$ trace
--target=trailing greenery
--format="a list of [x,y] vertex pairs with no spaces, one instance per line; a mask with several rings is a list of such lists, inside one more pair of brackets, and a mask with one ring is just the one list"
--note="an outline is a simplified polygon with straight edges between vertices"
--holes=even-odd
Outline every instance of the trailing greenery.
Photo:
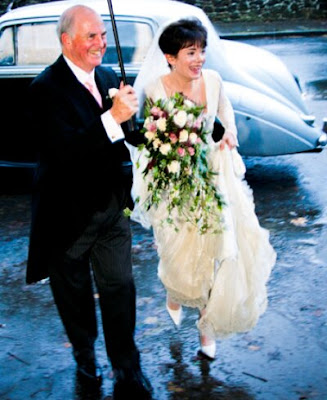
[[180,222],[188,222],[197,228],[200,234],[211,232],[218,233],[221,229],[221,212],[224,202],[213,181],[216,174],[209,166],[208,157],[207,134],[205,116],[203,112],[203,107],[197,105],[177,92],[175,95],[167,99],[159,99],[156,103],[147,98],[145,109],[145,119],[143,132],[148,142],[139,146],[139,151],[147,156],[147,164],[142,172],[147,184],[148,195],[141,206],[147,211],[152,207],[156,208],[163,202],[167,207],[163,222],[171,225],[177,230]]

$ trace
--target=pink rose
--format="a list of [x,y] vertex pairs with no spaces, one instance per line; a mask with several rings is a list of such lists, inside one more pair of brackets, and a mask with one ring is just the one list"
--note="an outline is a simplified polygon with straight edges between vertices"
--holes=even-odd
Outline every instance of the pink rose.
[[173,144],[174,144],[176,143],[178,139],[176,135],[177,134],[171,133],[170,132],[169,137],[170,139]]
[[153,122],[152,122],[148,124],[147,129],[152,132],[154,132],[158,129],[156,129],[156,124]]
[[153,106],[155,107],[152,107],[150,111],[153,116],[156,117],[160,117],[162,112],[160,108]]
[[193,128],[198,129],[200,129],[203,121],[202,117],[198,117],[194,123],[193,126]]
[[188,151],[191,156],[193,156],[195,153],[195,149],[192,147],[188,147]]
[[180,147],[177,149],[177,151],[179,156],[184,157],[185,153],[185,149]]

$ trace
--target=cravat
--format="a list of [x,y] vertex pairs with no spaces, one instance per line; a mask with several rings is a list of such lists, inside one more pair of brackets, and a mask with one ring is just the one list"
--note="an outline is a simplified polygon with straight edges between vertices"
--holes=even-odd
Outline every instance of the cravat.
[[95,83],[90,76],[85,82],[85,85],[90,92],[94,97],[98,103],[101,108],[102,108],[102,99],[98,89]]

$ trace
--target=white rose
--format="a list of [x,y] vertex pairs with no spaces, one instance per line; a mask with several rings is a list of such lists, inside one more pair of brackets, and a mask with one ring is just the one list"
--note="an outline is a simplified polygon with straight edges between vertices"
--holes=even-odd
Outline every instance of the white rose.
[[145,137],[149,140],[147,141],[151,141],[154,140],[155,136],[155,133],[150,131],[148,131],[145,133]]
[[195,103],[188,99],[185,99],[184,101],[184,105],[189,108],[193,108],[195,105]]
[[157,138],[158,139],[156,139],[153,141],[153,145],[154,149],[158,149],[160,146],[162,142]]
[[167,166],[169,172],[172,173],[176,173],[177,175],[180,171],[180,163],[178,161],[174,160]]
[[179,135],[179,142],[186,142],[188,139],[188,133],[185,129],[181,131]]
[[176,125],[182,128],[185,126],[187,119],[187,113],[185,111],[181,110],[177,112],[178,113],[174,115],[173,119]]
[[192,114],[188,114],[187,119],[187,123],[186,123],[188,127],[192,127],[195,120],[195,116]]
[[160,148],[160,152],[164,155],[167,155],[171,150],[171,145],[168,143],[164,143],[166,144],[162,144]]
[[193,144],[195,144],[197,140],[198,136],[195,132],[191,132],[193,133],[190,133],[189,138],[190,142]]
[[153,117],[147,117],[144,122],[144,127],[147,129],[149,129],[149,126],[152,122],[153,124]]
[[174,102],[171,100],[169,100],[166,105],[166,109],[168,113],[171,113],[173,111],[175,103],[174,105]]
[[108,91],[109,96],[111,99],[116,95],[119,90],[116,88],[110,88]]
[[166,129],[166,118],[159,118],[156,122],[157,127],[160,131],[164,132]]

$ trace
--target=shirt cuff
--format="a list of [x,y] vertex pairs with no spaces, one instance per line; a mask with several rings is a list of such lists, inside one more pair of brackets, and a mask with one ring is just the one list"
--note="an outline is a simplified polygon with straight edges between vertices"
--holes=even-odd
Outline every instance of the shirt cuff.
[[113,143],[119,140],[121,140],[125,138],[124,132],[123,131],[120,125],[115,121],[110,112],[110,110],[107,111],[101,115],[101,119],[104,127],[106,131],[108,137],[111,141]]

